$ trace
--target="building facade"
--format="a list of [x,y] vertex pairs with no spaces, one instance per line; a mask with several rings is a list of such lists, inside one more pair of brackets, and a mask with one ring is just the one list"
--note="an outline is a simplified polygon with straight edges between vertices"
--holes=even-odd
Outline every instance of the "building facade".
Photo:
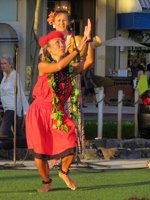
[[[40,6],[38,16],[37,29],[37,35],[40,36],[47,33],[49,30],[49,26],[46,20],[49,13],[52,10],[58,9],[60,7],[66,9],[70,9],[72,24],[75,30],[75,34],[79,34],[82,35],[84,26],[88,17],[91,18],[92,24],[93,25],[92,32],[92,36],[96,35],[100,36],[102,41],[118,36],[120,34],[126,37],[132,36],[130,34],[135,32],[133,27],[131,32],[131,29],[127,28],[122,28],[124,22],[117,23],[122,18],[118,16],[125,13],[133,13],[135,12],[142,13],[149,10],[148,5],[146,9],[143,7],[147,5],[142,5],[143,1],[137,0],[88,0],[75,0],[60,1],[52,0],[40,0],[42,1],[34,0],[0,0],[0,54],[11,54],[18,59],[18,69],[20,73],[25,90],[29,92],[32,76],[32,71],[36,68],[37,60],[35,58],[39,48],[37,44],[36,39],[34,23],[36,4],[36,2],[40,2]],[[95,49],[95,62],[94,64],[95,74],[102,76],[108,75],[110,69],[116,69],[118,68],[116,60],[118,55],[116,49],[117,48],[110,48],[102,45],[102,46]],[[127,63],[128,52],[124,50],[121,54],[121,58],[122,62],[121,65],[123,68],[127,66],[128,62]],[[146,34],[149,35],[149,30],[148,28]]]

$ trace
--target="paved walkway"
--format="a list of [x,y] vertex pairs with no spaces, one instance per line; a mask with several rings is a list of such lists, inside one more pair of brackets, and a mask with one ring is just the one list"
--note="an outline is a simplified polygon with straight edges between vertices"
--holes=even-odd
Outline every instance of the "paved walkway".
[[[88,107],[84,108],[83,107],[83,112],[86,113],[98,113],[98,107],[96,107],[96,105],[92,103],[86,103],[84,104]],[[103,109],[103,113],[106,114],[117,114],[117,110],[119,108],[116,106],[104,105]],[[123,114],[134,114],[134,107],[132,106],[123,106]]]
[[[136,169],[147,168],[147,163],[148,159],[113,159],[111,160],[81,160],[81,162],[72,164],[71,166],[72,168],[76,168],[89,167],[95,169]],[[14,162],[12,161],[4,160],[0,160],[0,169],[12,168],[21,169],[36,169],[33,161],[17,161],[14,165]]]
[[[84,104],[88,106],[85,108],[83,108],[84,118],[86,120],[97,120],[98,116],[98,107],[96,107],[96,105],[92,103],[86,103]],[[104,121],[117,121],[117,115],[118,107],[116,106],[104,105],[103,110],[103,117]],[[122,117],[123,121],[129,121],[133,122],[134,120],[134,107],[128,106],[123,106],[123,112],[122,110],[123,114]]]
[[86,163],[87,162],[91,164],[91,167],[93,162],[93,168],[96,169],[108,169],[106,168],[111,169],[134,169],[147,168],[147,160],[149,159],[117,159],[115,160],[111,159],[113,160],[107,160],[95,161],[89,160],[91,161],[82,161]]

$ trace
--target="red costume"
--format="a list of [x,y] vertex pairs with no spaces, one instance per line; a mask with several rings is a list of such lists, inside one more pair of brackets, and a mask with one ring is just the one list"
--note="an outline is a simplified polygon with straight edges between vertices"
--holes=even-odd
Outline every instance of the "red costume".
[[38,80],[35,86],[33,91],[33,95],[34,101],[30,106],[26,116],[26,134],[28,149],[32,149],[34,152],[36,157],[41,159],[45,158],[46,159],[50,159],[63,157],[67,155],[75,153],[76,144],[77,142],[75,130],[75,124],[72,120],[66,113],[64,108],[64,104],[70,96],[72,90],[71,79],[64,70],[59,72],[55,73],[57,77],[57,83],[56,81],[57,87],[55,92],[59,99],[59,105],[58,103],[59,110],[63,111],[63,124],[66,124],[69,129],[68,132],[63,131],[53,128],[53,124],[55,123],[55,120],[51,118],[52,108],[52,104],[53,92],[51,88],[48,83],[48,77],[47,79],[48,73],[42,76],[38,76]]

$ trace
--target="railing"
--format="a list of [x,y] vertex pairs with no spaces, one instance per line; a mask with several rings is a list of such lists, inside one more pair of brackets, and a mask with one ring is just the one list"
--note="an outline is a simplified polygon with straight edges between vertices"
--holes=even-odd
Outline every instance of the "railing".
[[[105,96],[104,89],[102,86],[99,90],[97,97],[98,105],[98,132],[97,137],[100,139],[104,138],[103,137],[103,112],[104,100]],[[122,90],[120,90],[118,91],[118,95],[117,108],[118,106],[117,113],[117,138],[120,139],[122,138],[122,125],[123,107],[123,101],[125,96]],[[137,137],[138,135],[138,122],[137,118],[138,112],[139,94],[135,89],[134,96],[134,129],[134,136]]]

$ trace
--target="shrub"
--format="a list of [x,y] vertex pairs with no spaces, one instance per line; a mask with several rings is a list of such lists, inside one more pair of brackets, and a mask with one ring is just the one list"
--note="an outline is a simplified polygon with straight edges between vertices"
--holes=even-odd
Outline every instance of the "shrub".
[[[93,139],[97,137],[98,127],[98,123],[93,121],[85,121],[84,127],[85,133],[85,139]],[[117,122],[104,122],[103,125],[103,138],[117,138]],[[134,124],[130,122],[123,122],[122,125],[122,138],[125,139],[133,138],[134,136]]]

